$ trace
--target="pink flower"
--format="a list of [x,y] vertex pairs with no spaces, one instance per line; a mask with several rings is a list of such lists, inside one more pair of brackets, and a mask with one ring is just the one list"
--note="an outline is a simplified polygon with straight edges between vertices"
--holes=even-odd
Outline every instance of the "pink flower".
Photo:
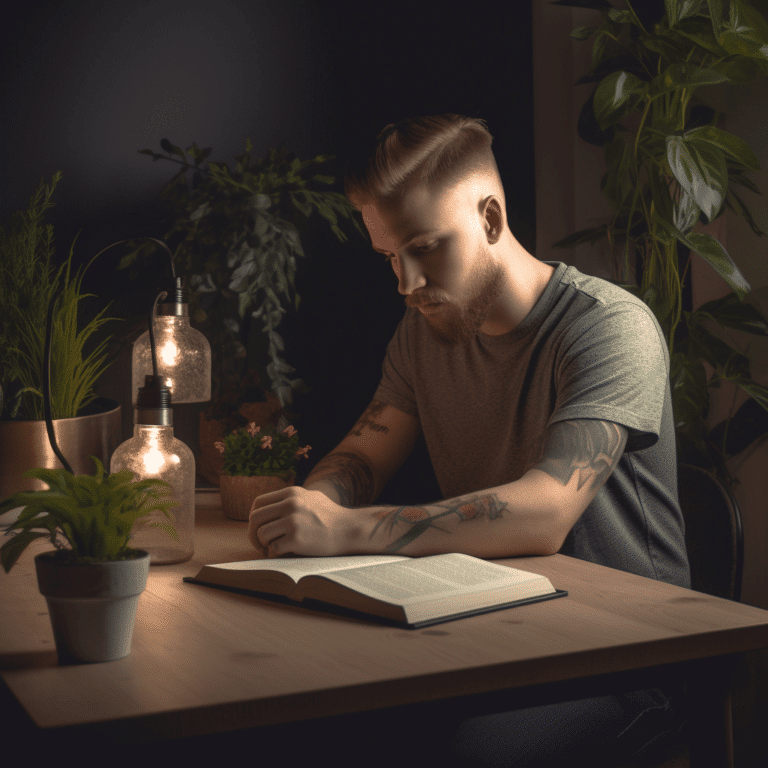
[[283,432],[286,436],[290,438],[291,437],[296,434],[296,429],[292,426],[290,425],[284,429]]
[[223,443],[221,442],[216,442],[214,444],[214,448],[222,455],[225,451],[225,447]]
[[272,436],[267,435],[261,438],[261,448],[265,450],[271,449],[272,445]]
[[260,426],[257,426],[254,422],[250,422],[247,428],[247,431],[250,437],[255,437],[260,430]]
[[311,446],[307,445],[302,448],[298,449],[295,454],[295,458],[307,457],[308,452],[311,450]]

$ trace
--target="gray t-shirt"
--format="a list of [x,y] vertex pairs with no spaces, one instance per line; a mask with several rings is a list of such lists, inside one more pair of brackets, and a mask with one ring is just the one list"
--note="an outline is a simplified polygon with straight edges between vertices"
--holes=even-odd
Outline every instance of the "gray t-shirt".
[[447,499],[519,480],[533,456],[538,455],[547,426],[557,421],[588,418],[612,421],[626,427],[629,433],[626,449],[611,475],[570,531],[560,553],[689,588],[690,582],[682,519],[677,496],[676,451],[669,378],[669,356],[662,332],[650,308],[623,289],[558,262],[548,262],[556,271],[531,312],[515,329],[498,337],[479,334],[467,343],[447,347],[435,342],[420,311],[408,308],[389,345],[383,365],[383,378],[373,398],[419,418],[440,490]]

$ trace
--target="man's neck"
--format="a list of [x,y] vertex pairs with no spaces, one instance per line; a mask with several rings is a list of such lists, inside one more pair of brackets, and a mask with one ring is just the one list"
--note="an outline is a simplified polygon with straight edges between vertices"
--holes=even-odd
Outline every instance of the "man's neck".
[[497,307],[481,328],[482,333],[492,336],[498,336],[513,330],[527,317],[545,290],[554,272],[554,267],[538,260],[524,249],[513,239],[510,257],[505,261],[509,265],[506,271],[506,286],[496,303]]

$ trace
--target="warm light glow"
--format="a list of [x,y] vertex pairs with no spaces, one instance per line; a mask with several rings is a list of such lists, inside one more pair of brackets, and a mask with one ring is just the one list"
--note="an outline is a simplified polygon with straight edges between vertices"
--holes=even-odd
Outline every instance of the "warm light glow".
[[[144,467],[149,474],[158,474],[165,463],[165,458],[160,450],[158,446],[158,437],[156,432],[149,437],[149,446],[142,456]],[[174,456],[177,462],[179,461],[178,457]]]
[[160,357],[164,365],[171,366],[175,366],[177,361],[178,349],[176,345],[173,341],[169,340],[164,344],[160,350]]
[[[158,375],[162,376],[170,390],[174,404],[208,401],[211,396],[211,356],[210,345],[203,334],[189,326],[189,316],[155,316],[154,323]],[[146,330],[134,344],[132,359],[132,395],[135,401],[139,388],[145,385],[145,376],[153,373],[153,366],[149,334]]]
[[180,463],[180,458],[178,455],[174,454],[170,457],[172,462],[177,464]]

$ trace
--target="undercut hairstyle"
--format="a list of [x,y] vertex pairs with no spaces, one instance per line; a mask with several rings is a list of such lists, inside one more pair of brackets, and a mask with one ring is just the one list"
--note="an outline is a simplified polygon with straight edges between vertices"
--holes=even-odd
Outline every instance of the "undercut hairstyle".
[[400,197],[411,187],[419,185],[451,186],[472,172],[481,169],[492,173],[499,179],[498,168],[491,148],[492,136],[483,120],[452,114],[412,118],[387,126],[371,141],[363,141],[350,156],[346,167],[344,183],[346,195],[355,208]]

